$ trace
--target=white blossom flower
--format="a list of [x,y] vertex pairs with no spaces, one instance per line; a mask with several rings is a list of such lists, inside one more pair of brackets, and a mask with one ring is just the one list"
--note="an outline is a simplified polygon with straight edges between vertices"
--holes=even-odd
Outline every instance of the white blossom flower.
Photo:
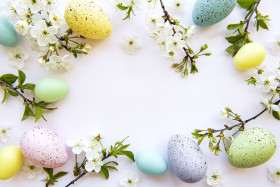
[[120,185],[124,187],[136,187],[138,182],[139,182],[139,178],[138,176],[134,174],[128,173],[126,176],[120,179]]
[[222,172],[221,170],[216,169],[214,170],[208,169],[206,175],[207,176],[206,181],[208,185],[213,186],[217,186],[223,183],[224,183]]
[[122,41],[122,45],[124,49],[125,49],[127,53],[131,55],[135,54],[136,50],[140,47],[140,44],[139,37],[136,35],[132,36],[123,36]]
[[275,105],[269,102],[269,100],[265,98],[261,98],[262,101],[261,102],[262,105],[270,111],[273,111],[280,112],[280,109],[278,105]]
[[230,146],[232,143],[234,139],[234,138],[231,133],[231,132],[227,130],[223,132],[225,140],[224,138],[224,141],[226,146],[229,147],[230,147]]
[[278,82],[276,80],[276,75],[273,73],[269,74],[263,73],[259,75],[259,79],[257,80],[256,85],[256,86],[264,89],[262,90],[266,93],[270,92],[271,91],[275,91],[278,85]]
[[28,28],[28,23],[25,21],[18,21],[15,25],[15,29],[18,33],[22,35],[26,35],[28,32],[29,26]]
[[182,35],[180,33],[176,33],[174,36],[170,36],[168,37],[166,42],[167,44],[167,51],[178,51],[182,49],[182,48],[186,46],[185,42],[186,41],[182,40]]
[[57,27],[60,25],[63,19],[64,18],[57,13],[58,12],[53,11],[49,13],[49,16],[50,20],[53,24],[54,25]]
[[30,8],[31,12],[33,13],[37,13],[42,10],[44,9],[44,5],[42,1],[43,0],[26,0],[25,2],[27,7]]
[[90,133],[91,140],[92,138],[93,140],[97,137],[100,137],[100,131],[99,130],[96,130],[91,132]]
[[43,168],[34,164],[30,161],[29,160],[25,160],[24,163],[23,167],[22,168],[23,171],[27,173],[27,177],[28,179],[32,179],[37,175],[38,175],[42,174],[43,170]]
[[69,55],[64,55],[61,60],[61,67],[65,69],[66,70],[70,70],[72,68],[73,64],[74,64]]
[[179,14],[184,13],[185,8],[185,4],[183,0],[169,0],[167,4],[168,7],[170,7],[170,10],[173,12],[171,13]]
[[261,64],[261,65],[257,67],[250,70],[253,77],[257,75],[259,75],[263,73],[264,73],[265,70],[267,66],[263,64]]
[[92,172],[94,169],[94,172],[98,173],[99,171],[100,173],[101,167],[103,164],[102,158],[102,154],[99,153],[94,151],[89,151],[88,153],[87,151],[86,157],[88,161],[86,162],[85,166],[85,170],[89,172]]
[[87,52],[88,53],[91,49],[92,48],[91,45],[87,44],[86,43],[82,49],[82,51]]
[[42,0],[42,2],[45,7],[45,11],[50,12],[53,10],[56,4],[56,1],[52,0]]
[[83,140],[79,138],[77,138],[67,141],[67,145],[70,147],[72,147],[72,152],[75,154],[79,154],[83,151],[83,147],[84,145]]
[[222,110],[220,114],[220,116],[222,119],[226,119],[228,117],[228,113],[227,110]]
[[100,144],[100,143],[93,139],[94,140],[85,140],[84,142],[83,151],[87,153],[92,151],[100,153],[102,152],[102,148]]
[[268,178],[273,182],[279,184],[280,182],[280,168],[276,166],[271,166],[269,167],[269,171]]
[[126,0],[128,1],[127,5],[132,7],[134,9],[139,9],[137,10],[141,9],[141,0]]
[[28,59],[29,58],[29,54],[28,54],[23,46],[19,45],[17,46],[9,49],[9,50],[8,54],[11,60],[10,63],[11,65],[16,67],[20,69],[22,69],[24,66],[24,61]]
[[164,25],[164,20],[161,16],[155,15],[150,15],[146,16],[145,20],[146,24],[146,28],[151,36],[152,34],[153,36],[153,34],[158,32],[159,30],[159,25]]
[[273,42],[272,41],[270,45],[272,54],[277,56],[280,55],[280,34],[278,34],[275,36],[275,40]]
[[188,38],[191,38],[194,34],[195,30],[195,26],[193,25],[194,26],[190,26],[187,31],[186,34],[187,39]]
[[59,33],[57,28],[53,26],[47,27],[46,22],[44,20],[40,20],[30,31],[30,33],[32,37],[37,39],[37,41],[40,46],[45,46],[49,44],[53,44],[57,42],[57,37],[56,39],[55,34]]
[[42,17],[42,14],[38,13],[33,13],[31,17],[32,23],[34,25],[45,18]]
[[6,142],[8,141],[8,138],[11,134],[11,124],[6,122],[7,123],[0,123],[0,138],[1,142],[5,143]]

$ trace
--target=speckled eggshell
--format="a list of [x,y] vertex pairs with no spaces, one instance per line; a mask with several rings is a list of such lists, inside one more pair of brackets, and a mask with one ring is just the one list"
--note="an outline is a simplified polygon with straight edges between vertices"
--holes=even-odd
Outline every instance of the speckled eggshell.
[[49,129],[40,127],[36,127],[24,133],[23,137],[21,138],[20,145],[21,150],[26,159],[27,159],[36,164],[43,167],[51,168],[55,168],[60,167],[66,163],[68,156],[66,150],[66,148],[63,142],[58,136],[58,135]]
[[184,135],[173,135],[169,141],[168,150],[168,157],[169,165],[172,170],[177,177],[181,180],[188,183],[195,183],[201,180],[206,174],[207,169],[207,165],[206,158],[200,149],[200,147],[192,140],[186,136]]
[[77,33],[87,38],[96,39],[103,39],[109,36],[112,32],[112,25],[110,20],[108,16],[101,7],[92,0],[71,0],[66,7],[64,13],[65,19],[70,28]]
[[231,156],[229,154],[228,159],[231,165],[232,165],[239,168],[250,168],[258,166],[264,163],[270,159],[274,154],[276,150],[277,145],[275,137],[270,131],[264,128],[260,127],[254,127],[244,131],[235,138],[230,147]]
[[194,23],[199,26],[209,26],[219,22],[226,18],[233,10],[236,5],[237,1],[238,0],[197,0],[194,6],[194,8],[192,14],[192,18]]

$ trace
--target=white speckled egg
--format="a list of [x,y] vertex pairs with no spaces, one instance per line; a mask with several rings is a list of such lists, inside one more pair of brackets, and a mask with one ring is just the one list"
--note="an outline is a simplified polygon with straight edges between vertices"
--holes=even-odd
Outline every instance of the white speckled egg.
[[172,170],[177,177],[181,180],[188,183],[195,183],[199,181],[206,175],[207,167],[206,158],[202,152],[197,144],[192,140],[184,135],[173,135],[169,141],[168,150],[168,155],[169,165]]
[[66,150],[66,148],[63,142],[58,136],[58,135],[49,129],[40,127],[36,127],[24,133],[23,137],[21,138],[20,145],[21,150],[25,158],[38,165],[44,167],[51,168],[55,168],[60,167],[66,163],[68,156]]
[[261,165],[262,164],[269,160],[274,154],[276,150],[277,146],[276,140],[274,135],[268,130],[264,128],[260,127],[254,127],[249,129],[248,129],[241,133],[235,138],[230,147],[230,151],[231,153],[228,157],[230,164],[236,167],[241,168],[250,168]]
[[77,33],[87,38],[96,39],[103,39],[109,36],[112,32],[112,25],[110,20],[108,16],[102,8],[92,0],[71,0],[67,6],[66,6],[64,14],[65,18],[66,21],[70,28]]

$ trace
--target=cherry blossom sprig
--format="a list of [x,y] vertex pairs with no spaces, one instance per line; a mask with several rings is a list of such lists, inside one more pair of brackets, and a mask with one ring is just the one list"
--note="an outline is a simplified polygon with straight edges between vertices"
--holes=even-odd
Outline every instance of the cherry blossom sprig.
[[141,0],[111,0],[111,1],[113,5],[116,10],[117,11],[125,13],[125,18],[124,16],[123,20],[130,19],[132,14],[133,15],[135,16],[135,9],[140,9],[141,4]]
[[[38,51],[38,63],[44,68],[49,71],[61,71],[69,70],[72,66],[74,64],[69,54],[72,54],[76,59],[79,54],[86,55],[91,47],[83,41],[84,37],[75,33],[69,28],[64,19],[58,12],[55,0],[26,0],[20,1],[12,0],[8,2],[7,8],[9,20],[13,23],[18,34],[27,40],[31,45],[31,49]],[[23,69],[24,62],[28,57],[25,50],[15,50],[10,52],[11,59],[17,61],[13,65]]]
[[[182,74],[185,78],[189,73],[197,73],[198,71],[196,64],[196,60],[201,56],[209,56],[212,54],[203,52],[208,48],[207,44],[203,45],[198,52],[194,52],[194,51],[186,41],[194,35],[195,27],[193,26],[187,27],[182,25],[180,21],[174,18],[168,13],[162,0],[160,0],[160,4],[164,14],[163,16],[148,16],[147,21],[147,25],[148,31],[150,35],[157,43],[161,50],[163,50],[167,58],[173,62],[172,67],[175,68],[177,72],[182,72]],[[189,69],[188,65],[190,67],[190,71]]]
[[[88,173],[98,173],[103,175],[107,180],[109,177],[109,170],[113,170],[118,171],[116,167],[119,164],[115,161],[105,161],[111,157],[118,158],[118,156],[125,156],[134,162],[134,154],[126,149],[131,145],[129,144],[123,144],[128,137],[121,141],[116,142],[115,144],[110,146],[110,148],[106,149],[101,142],[101,137],[99,133],[94,135],[91,139],[87,140],[79,139],[81,138],[71,140],[67,142],[68,146],[72,147],[72,151],[75,155],[75,164],[73,172],[75,176],[79,176],[66,185],[66,187],[73,185],[77,181]],[[77,160],[77,156],[83,152],[85,152],[86,155],[81,164],[79,164]]]
[[[278,71],[267,72],[263,66],[259,67],[254,70],[253,75],[250,79],[246,80],[249,85],[253,85],[258,87],[262,89],[265,94],[271,94],[271,99],[263,98],[260,103],[265,108],[254,116],[246,120],[243,120],[240,115],[234,112],[228,107],[221,111],[221,118],[227,118],[237,122],[236,124],[232,125],[225,124],[223,129],[217,129],[209,128],[205,130],[195,129],[193,133],[192,133],[194,137],[198,140],[198,144],[201,144],[204,139],[207,138],[209,139],[209,148],[212,153],[218,156],[221,151],[220,144],[222,143],[224,144],[224,148],[227,154],[231,154],[229,148],[230,144],[226,143],[233,140],[234,136],[236,136],[238,132],[244,131],[246,124],[255,119],[259,117],[264,113],[268,111],[275,119],[280,120],[280,110],[279,106],[280,100],[280,62],[276,69]],[[229,136],[225,136],[225,132],[231,131],[235,130],[234,134],[230,134]],[[278,97],[278,99],[274,98]]]
[[[4,95],[1,104],[5,102],[7,100],[8,96],[16,97],[20,96],[23,100],[23,104],[25,107],[24,113],[22,118],[22,122],[30,117],[34,117],[36,123],[39,119],[43,118],[46,122],[46,120],[43,114],[47,110],[54,110],[57,108],[50,108],[49,106],[51,103],[46,102],[42,101],[38,101],[34,96],[32,99],[28,99],[24,94],[27,90],[33,92],[35,88],[35,84],[29,83],[25,83],[26,77],[26,75],[20,70],[18,70],[18,74],[17,76],[12,74],[5,74],[0,77],[0,86],[3,90],[4,91]],[[17,82],[17,87],[13,85]]]
[[226,38],[227,41],[232,44],[225,50],[228,52],[233,53],[233,56],[238,52],[241,47],[248,43],[251,43],[252,41],[249,36],[250,32],[248,31],[251,20],[254,14],[255,14],[256,24],[256,28],[258,32],[260,27],[264,29],[269,30],[268,27],[267,22],[271,20],[268,15],[263,16],[258,10],[258,7],[261,1],[262,0],[237,0],[238,4],[248,12],[246,16],[245,15],[245,20],[243,20],[236,24],[231,24],[227,26],[228,31],[229,30],[234,30],[234,33],[238,33],[237,34],[233,36],[227,37]]

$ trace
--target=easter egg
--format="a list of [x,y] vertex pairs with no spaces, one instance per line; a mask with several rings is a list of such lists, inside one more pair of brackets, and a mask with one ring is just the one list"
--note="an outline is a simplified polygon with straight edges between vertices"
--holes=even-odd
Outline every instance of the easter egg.
[[194,8],[192,14],[192,18],[194,23],[199,26],[209,26],[219,22],[226,18],[233,10],[237,2],[237,0],[197,0],[194,6]]
[[19,147],[15,146],[9,146],[0,151],[0,180],[6,180],[10,178],[16,174],[20,169],[22,166],[24,161],[24,157]]
[[63,142],[58,136],[58,135],[49,129],[40,127],[35,127],[35,128],[29,130],[29,131],[25,132],[20,142],[20,147],[25,158],[29,160],[35,164],[40,166],[43,167],[51,168],[55,168],[63,166],[66,162],[68,157],[66,150],[66,148]]
[[202,152],[199,146],[191,139],[184,135],[174,135],[170,138],[168,148],[168,157],[169,165],[174,174],[181,180],[187,183],[195,183],[203,179],[206,174],[207,169],[207,165],[206,158]]
[[260,127],[255,127],[246,130],[241,133],[235,138],[230,147],[230,151],[231,153],[228,157],[230,164],[236,167],[241,168],[250,168],[258,166],[264,163],[270,159],[274,154],[276,150],[277,145],[275,137],[270,131],[264,128]]
[[137,154],[135,160],[137,166],[139,170],[146,174],[155,176],[162,175],[166,172],[168,167],[166,162],[162,156],[157,152],[151,149],[147,149],[143,150],[138,153]]
[[16,45],[18,41],[18,36],[13,25],[11,24],[7,18],[3,17],[0,16],[0,44],[5,46],[7,47],[11,47]]
[[92,0],[71,0],[66,7],[64,13],[65,19],[70,28],[77,33],[87,38],[96,39],[103,39],[109,36],[112,32],[112,25],[110,20],[108,16],[101,7]]
[[235,56],[234,61],[235,66],[239,69],[241,70],[245,70],[257,67],[258,66],[264,61],[266,55],[266,51],[264,47],[261,44],[257,43],[249,43],[240,48],[240,49]]
[[68,84],[64,81],[60,79],[54,78],[46,78],[41,80],[36,84],[35,89],[35,94],[40,100],[48,102],[54,102],[59,100],[65,97],[69,92],[70,88]]

